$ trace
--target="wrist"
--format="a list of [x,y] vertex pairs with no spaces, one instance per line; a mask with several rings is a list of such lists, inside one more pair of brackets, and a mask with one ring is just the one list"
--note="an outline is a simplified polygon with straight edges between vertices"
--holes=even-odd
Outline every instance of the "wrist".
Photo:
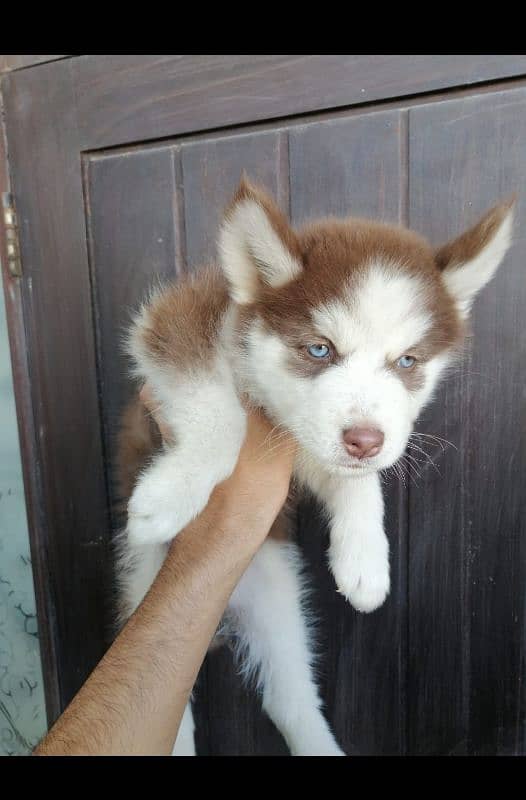
[[204,511],[194,520],[172,541],[165,564],[167,569],[181,571],[188,577],[189,570],[206,571],[210,579],[219,580],[230,572],[237,573],[245,568],[265,538],[270,526],[253,514],[247,514],[232,492],[218,485],[212,494]]

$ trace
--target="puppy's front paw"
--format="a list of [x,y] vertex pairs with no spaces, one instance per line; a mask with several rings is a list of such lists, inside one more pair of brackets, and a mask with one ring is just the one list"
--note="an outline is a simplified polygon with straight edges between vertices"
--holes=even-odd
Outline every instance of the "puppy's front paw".
[[211,490],[208,474],[205,468],[201,469],[199,474],[186,469],[183,459],[179,458],[177,452],[168,452],[156,460],[139,478],[128,504],[128,538],[131,544],[139,546],[146,544],[167,542],[174,538],[205,506]]
[[172,486],[171,491],[167,492],[166,487],[161,485],[153,478],[146,474],[138,483],[128,505],[128,520],[127,529],[129,542],[133,545],[140,546],[150,543],[168,542],[182,529],[181,518],[181,505],[178,501],[176,487]]
[[389,564],[387,558],[374,556],[365,552],[354,556],[350,555],[346,558],[340,559],[334,557],[331,561],[331,567],[339,590],[353,606],[357,610],[361,612],[371,612],[383,604],[390,590]]

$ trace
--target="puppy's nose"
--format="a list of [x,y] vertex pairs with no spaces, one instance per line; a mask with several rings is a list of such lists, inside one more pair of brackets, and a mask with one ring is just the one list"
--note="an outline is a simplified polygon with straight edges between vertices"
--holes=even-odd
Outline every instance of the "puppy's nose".
[[354,427],[343,431],[343,440],[347,451],[350,455],[360,459],[376,456],[381,451],[384,441],[384,436],[383,432],[377,429],[364,427]]

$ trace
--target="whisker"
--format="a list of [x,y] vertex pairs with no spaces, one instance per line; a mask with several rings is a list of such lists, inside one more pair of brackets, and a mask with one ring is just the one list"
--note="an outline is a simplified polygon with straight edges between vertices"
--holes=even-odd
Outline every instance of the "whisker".
[[[416,463],[421,464],[425,464],[428,462],[421,459],[419,459],[415,456],[406,452],[408,458],[410,454],[411,456],[411,457]],[[413,445],[408,444],[408,448],[414,449]]]
[[272,434],[272,432],[268,434],[260,445],[261,447],[269,445],[273,445],[273,446],[278,444],[285,439],[286,439],[289,434],[289,431],[285,430],[277,434]]
[[407,482],[406,484],[405,476],[403,470],[398,462],[396,462],[391,468],[394,472],[398,479],[401,480],[404,486],[407,487]]
[[272,454],[282,446],[286,446],[282,440],[273,443],[269,446],[264,446],[264,442],[260,444],[259,449],[264,449],[265,454]]
[[408,467],[412,467],[419,479],[422,477],[419,467],[416,465],[424,463],[413,456],[409,454],[405,454],[405,458],[410,459],[410,462],[408,463]]
[[417,437],[423,437],[428,438],[432,440],[435,440],[441,444],[453,447],[454,449],[458,451],[458,447],[452,442],[446,439],[435,434],[432,434],[420,432],[411,432],[410,437],[414,436]]
[[[269,457],[273,454],[274,450],[268,450],[263,453],[262,454],[256,461],[257,464],[262,463],[265,459]],[[291,447],[287,450],[283,450],[283,455],[289,455],[295,452],[295,446]]]
[[[402,456],[400,461],[402,468],[405,468],[407,472],[406,473],[412,482],[417,486],[419,485],[417,479],[420,479],[420,474],[413,465],[409,462],[405,460],[406,456]],[[410,470],[411,466],[416,474],[416,478]]]
[[413,443],[412,445],[413,447],[424,455],[429,464],[431,464],[435,470],[440,476],[441,474],[438,468],[435,463],[427,452],[418,446]]

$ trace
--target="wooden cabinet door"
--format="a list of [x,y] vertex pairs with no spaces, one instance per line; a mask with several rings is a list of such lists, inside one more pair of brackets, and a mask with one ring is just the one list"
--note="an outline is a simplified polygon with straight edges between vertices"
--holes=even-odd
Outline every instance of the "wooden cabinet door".
[[[89,56],[11,73],[3,83],[12,186],[18,213],[23,273],[16,286],[23,308],[28,360],[19,356],[20,370],[30,377],[30,391],[19,388],[19,410],[25,412],[26,483],[31,494],[30,515],[50,718],[57,716],[107,648],[111,601],[115,436],[120,411],[132,391],[120,345],[131,312],[153,281],[175,278],[214,258],[217,223],[243,169],[273,192],[296,224],[315,215],[349,213],[409,224],[438,243],[461,230],[503,195],[522,188],[526,171],[526,89],[516,87],[402,101],[360,109],[352,107],[366,99],[375,100],[526,73],[526,56],[467,57],[373,56]],[[328,716],[346,751],[365,754],[524,753],[524,610],[525,546],[523,485],[526,477],[523,380],[526,340],[519,314],[526,300],[522,264],[523,201],[519,199],[516,244],[496,280],[476,306],[473,346],[419,423],[419,430],[454,442],[444,450],[431,438],[428,450],[436,464],[401,483],[391,479],[387,486],[393,589],[384,607],[371,615],[359,615],[337,595],[326,565],[327,532],[314,503],[307,500],[298,511],[297,534],[313,584],[313,603],[319,615],[319,680]],[[242,686],[226,648],[207,657],[196,690],[197,743],[201,754],[236,755],[287,754],[284,742],[261,711],[259,698]]]

